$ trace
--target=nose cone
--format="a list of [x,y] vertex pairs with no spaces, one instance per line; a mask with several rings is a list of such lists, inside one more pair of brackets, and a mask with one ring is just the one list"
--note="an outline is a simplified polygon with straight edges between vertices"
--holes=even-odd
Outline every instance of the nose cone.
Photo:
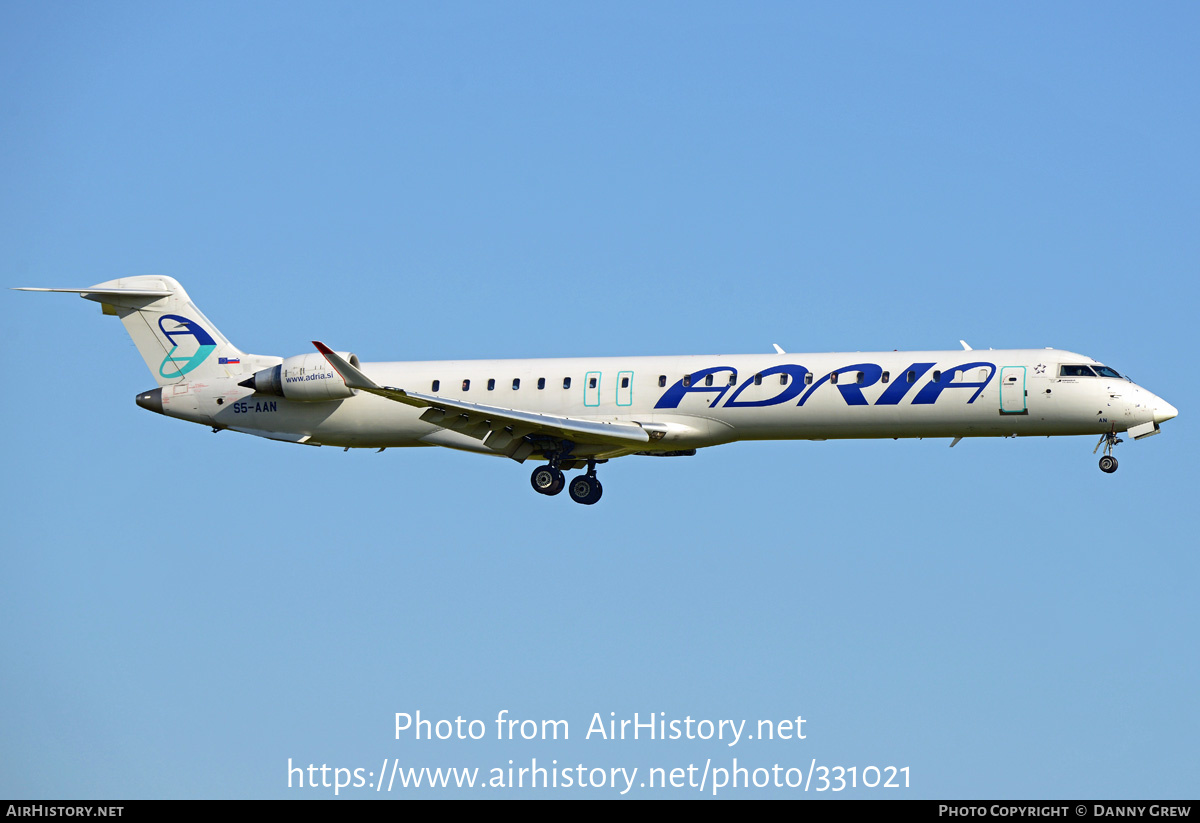
[[164,413],[162,401],[162,387],[150,391],[139,393],[135,399],[137,405],[143,408],[160,414]]
[[1176,417],[1177,415],[1177,409],[1173,406],[1160,398],[1155,398],[1154,411],[1154,423],[1161,423]]

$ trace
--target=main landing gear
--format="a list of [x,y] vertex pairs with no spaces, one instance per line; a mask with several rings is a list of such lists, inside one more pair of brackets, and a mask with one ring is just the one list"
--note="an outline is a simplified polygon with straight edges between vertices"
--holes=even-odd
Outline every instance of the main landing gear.
[[1104,448],[1104,454],[1099,461],[1099,467],[1103,472],[1111,474],[1117,470],[1118,466],[1118,462],[1112,455],[1113,447],[1122,442],[1116,435],[1115,431],[1110,431],[1102,436],[1093,452],[1093,455],[1103,444]]
[[553,465],[536,467],[531,476],[531,484],[534,490],[542,494],[550,496],[556,495],[562,491],[566,483],[563,472]]
[[552,496],[560,493],[566,486],[572,500],[580,504],[589,505],[595,504],[601,498],[603,490],[595,472],[595,460],[588,460],[587,472],[572,479],[568,485],[563,473],[558,467],[557,460],[552,459],[549,464],[535,468],[531,475],[531,484],[534,490],[545,495]]
[[585,505],[591,505],[597,502],[601,497],[603,489],[599,481],[593,473],[576,476],[569,483],[569,494],[574,501]]

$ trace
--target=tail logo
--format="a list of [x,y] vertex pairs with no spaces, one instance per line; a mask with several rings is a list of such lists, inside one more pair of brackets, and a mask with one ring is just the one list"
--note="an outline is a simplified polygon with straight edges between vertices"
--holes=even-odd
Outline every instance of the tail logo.
[[[166,314],[161,317],[158,322],[160,329],[172,347],[161,363],[159,374],[166,379],[181,377],[198,367],[216,348],[216,342],[209,333],[196,322],[178,315]],[[177,355],[182,345],[184,353]]]

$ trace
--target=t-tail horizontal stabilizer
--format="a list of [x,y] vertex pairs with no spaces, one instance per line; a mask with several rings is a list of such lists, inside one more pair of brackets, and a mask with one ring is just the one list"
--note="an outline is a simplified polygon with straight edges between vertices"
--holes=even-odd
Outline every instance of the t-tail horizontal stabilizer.
[[17,287],[12,290],[19,290],[37,292],[66,293],[76,293],[88,299],[96,299],[106,297],[144,298],[159,298],[172,296],[173,292],[169,290],[160,290],[121,288],[98,288],[80,289]]
[[160,387],[190,381],[210,381],[241,374],[243,356],[197,308],[177,281],[169,277],[151,275],[120,278],[85,288],[22,288],[17,290],[54,293],[71,293],[101,304],[103,313],[119,318]]

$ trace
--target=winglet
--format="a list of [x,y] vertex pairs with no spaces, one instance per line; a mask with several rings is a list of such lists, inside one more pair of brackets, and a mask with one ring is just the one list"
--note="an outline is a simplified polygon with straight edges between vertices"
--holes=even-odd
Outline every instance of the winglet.
[[965,341],[960,339],[960,343],[963,347],[963,349],[967,351],[971,351],[972,347],[968,345]]
[[312,341],[317,350],[323,355],[349,388],[356,389],[377,390],[381,388],[358,369],[330,349],[324,344],[318,341]]
[[776,343],[772,344],[774,348],[776,353],[781,355],[786,353],[783,348]]

